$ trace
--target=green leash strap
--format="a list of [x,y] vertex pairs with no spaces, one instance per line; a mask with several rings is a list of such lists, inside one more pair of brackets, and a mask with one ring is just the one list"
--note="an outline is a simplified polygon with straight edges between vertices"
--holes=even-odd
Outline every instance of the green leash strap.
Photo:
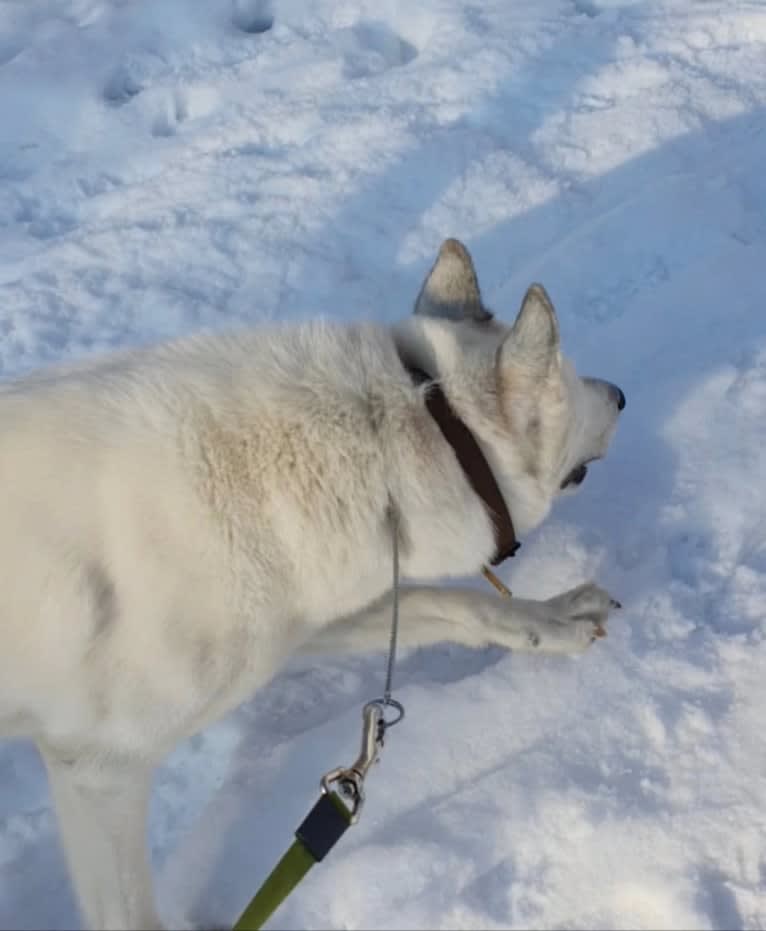
[[352,812],[334,791],[322,795],[295,833],[296,839],[278,863],[234,925],[233,931],[258,931],[274,912],[286,899],[315,863],[319,863],[341,838],[352,822]]
[[[361,750],[357,760],[348,768],[338,767],[322,777],[322,795],[295,833],[296,839],[268,877],[234,925],[233,931],[258,931],[295,888],[315,863],[320,862],[339,840],[351,824],[357,822],[364,799],[364,780],[369,770],[378,759],[386,730],[404,718],[404,707],[391,697],[391,691],[397,641],[399,573],[396,512],[392,512],[393,532],[393,613],[385,689],[383,697],[367,703],[363,709],[363,726]],[[335,783],[350,802],[350,808],[330,786]],[[385,709],[391,709],[396,716],[386,721]]]

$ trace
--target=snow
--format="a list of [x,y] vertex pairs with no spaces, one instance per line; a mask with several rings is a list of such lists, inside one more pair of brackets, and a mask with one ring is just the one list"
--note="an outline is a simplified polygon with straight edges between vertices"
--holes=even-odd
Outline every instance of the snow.
[[[485,0],[480,4],[445,0],[205,0],[13,0],[0,5],[0,374],[7,377],[51,361],[235,321],[295,318],[317,312],[392,320],[407,312],[442,238],[456,234],[470,247],[489,303],[509,318],[529,281],[543,280],[558,306],[565,347],[581,369],[619,382],[629,400],[611,456],[524,546],[503,577],[519,595],[546,596],[594,576],[625,604],[606,638],[579,660],[442,646],[404,656],[396,676],[408,717],[389,737],[382,761],[370,774],[364,818],[273,918],[271,928],[763,928],[766,924],[766,346],[766,6],[756,0]],[[168,922],[232,923],[316,797],[320,774],[356,756],[363,703],[380,690],[383,655],[292,665],[251,702],[177,749],[158,775],[150,820],[159,901]],[[44,773],[31,744],[0,743],[0,927],[70,928],[79,922],[55,835]]]

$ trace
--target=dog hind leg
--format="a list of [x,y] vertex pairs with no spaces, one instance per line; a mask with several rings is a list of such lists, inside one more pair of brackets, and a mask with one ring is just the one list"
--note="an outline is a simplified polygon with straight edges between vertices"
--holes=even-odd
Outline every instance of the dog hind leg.
[[151,880],[146,849],[146,821],[152,769],[145,763],[133,760],[68,756],[49,747],[40,747],[46,765],[57,815],[61,841],[86,922],[93,929],[158,929],[162,927],[154,908]]

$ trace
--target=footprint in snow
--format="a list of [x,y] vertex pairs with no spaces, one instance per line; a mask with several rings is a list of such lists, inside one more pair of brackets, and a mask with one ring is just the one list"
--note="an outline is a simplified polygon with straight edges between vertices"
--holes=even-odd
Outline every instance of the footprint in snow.
[[240,31],[250,35],[263,34],[272,28],[274,21],[273,5],[271,0],[233,0],[232,24]]
[[667,559],[671,577],[693,588],[696,588],[711,575],[711,567],[715,562],[715,554],[712,544],[705,534],[691,530],[681,530],[671,538],[667,546]]
[[411,43],[391,29],[387,24],[377,21],[364,21],[337,33],[337,39],[345,59],[345,75],[350,78],[358,78],[370,76],[390,69],[407,65],[417,57],[418,49]]
[[0,67],[8,64],[21,54],[24,49],[24,46],[9,42],[0,42]]
[[177,88],[165,101],[160,112],[156,115],[151,128],[152,135],[156,137],[168,137],[174,135],[179,124],[185,121],[189,115],[187,94],[182,90]]
[[124,66],[120,66],[112,72],[105,84],[103,91],[103,98],[109,105],[120,106],[126,103],[139,94],[142,89],[141,83]]
[[589,18],[596,18],[602,11],[598,5],[590,0],[573,0],[574,9],[576,14],[585,16]]

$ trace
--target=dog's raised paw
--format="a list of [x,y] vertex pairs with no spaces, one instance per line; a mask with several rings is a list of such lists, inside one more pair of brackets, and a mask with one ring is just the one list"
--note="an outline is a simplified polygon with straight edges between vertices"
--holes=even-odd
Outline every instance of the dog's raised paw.
[[569,627],[573,638],[579,641],[586,647],[594,642],[607,636],[606,626],[610,611],[621,606],[608,592],[589,581],[545,602],[551,621],[565,628]]
[[619,605],[608,592],[591,582],[586,582],[545,602],[552,609],[555,619],[561,623],[580,620],[592,620],[598,622],[606,622],[610,609]]

